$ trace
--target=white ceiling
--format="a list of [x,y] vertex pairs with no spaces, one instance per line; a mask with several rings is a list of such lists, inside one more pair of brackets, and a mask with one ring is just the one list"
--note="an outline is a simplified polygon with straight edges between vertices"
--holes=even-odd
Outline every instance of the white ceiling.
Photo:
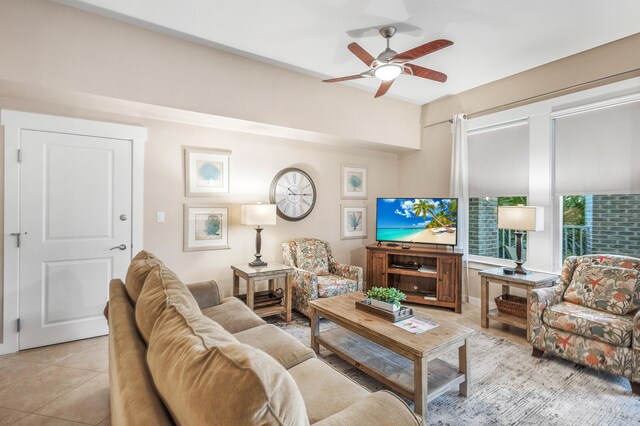
[[[375,29],[358,31],[365,28],[377,28],[397,22],[400,31],[391,41],[391,49],[401,52],[434,39],[443,38],[454,41],[454,45],[412,62],[418,65],[443,72],[449,76],[445,84],[408,76],[400,76],[386,95],[420,104],[463,91],[640,32],[640,1],[635,0],[378,0],[60,0],[54,1],[81,8],[189,39],[322,78],[345,76],[365,71],[367,67],[348,51],[346,46],[354,40],[376,57],[384,48],[385,42]],[[375,79],[362,79],[348,84],[375,93],[378,83]]]

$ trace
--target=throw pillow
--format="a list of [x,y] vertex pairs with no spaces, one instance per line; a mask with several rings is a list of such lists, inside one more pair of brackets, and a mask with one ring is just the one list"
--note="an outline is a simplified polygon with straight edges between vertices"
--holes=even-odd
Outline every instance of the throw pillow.
[[147,276],[154,266],[162,265],[162,262],[154,255],[144,250],[142,250],[132,259],[127,272],[125,280],[125,288],[130,299],[134,306],[137,302]]
[[573,303],[619,315],[623,315],[640,308],[640,270],[583,263],[576,267],[570,284],[564,294],[564,300]]
[[148,275],[135,308],[136,323],[139,331],[144,341],[148,343],[154,326],[157,320],[170,305],[175,305],[178,310],[190,312],[201,315],[200,309],[192,294],[173,272],[164,266],[160,265],[153,268]]
[[157,391],[178,424],[185,425],[219,424],[224,425],[309,425],[304,401],[293,378],[277,361],[259,349],[240,343],[217,343],[219,331],[195,325],[193,316],[170,305],[164,312],[153,331],[147,353],[147,364]]

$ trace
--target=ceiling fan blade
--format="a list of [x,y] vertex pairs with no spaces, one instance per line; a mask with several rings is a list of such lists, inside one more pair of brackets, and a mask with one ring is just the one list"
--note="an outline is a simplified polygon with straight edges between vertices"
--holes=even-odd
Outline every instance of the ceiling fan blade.
[[404,61],[408,61],[416,59],[444,48],[452,45],[454,43],[448,40],[442,39],[438,39],[440,40],[435,40],[398,54],[389,59],[391,61],[395,61],[399,60]]
[[395,80],[394,78],[393,80],[383,81],[379,87],[379,88],[374,97],[375,98],[381,97],[381,96],[385,95]]
[[352,42],[347,46],[349,51],[350,51],[369,67],[376,59],[371,55],[358,44],[356,42]]
[[403,68],[404,73],[415,76],[440,82],[444,83],[447,79],[447,75],[443,73],[416,65],[412,64],[405,64]]
[[352,80],[356,79],[365,78],[365,76],[361,74],[356,74],[358,75],[344,76],[346,77],[335,78],[323,80],[323,82],[330,83],[344,81]]

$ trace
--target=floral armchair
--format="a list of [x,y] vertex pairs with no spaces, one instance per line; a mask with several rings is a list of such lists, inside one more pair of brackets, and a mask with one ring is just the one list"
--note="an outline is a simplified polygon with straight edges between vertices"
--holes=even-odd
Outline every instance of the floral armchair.
[[316,299],[354,292],[361,291],[363,282],[363,267],[340,264],[333,257],[329,243],[321,240],[308,238],[299,238],[283,244],[283,260],[285,264],[295,268],[292,274],[292,303],[294,308],[310,318],[310,309],[307,302]]
[[591,255],[576,257],[570,257],[565,260],[559,282],[556,286],[532,290],[529,301],[529,324],[533,356],[540,357],[545,352],[564,358],[577,363],[628,378],[634,394],[640,395],[640,259],[610,255]]

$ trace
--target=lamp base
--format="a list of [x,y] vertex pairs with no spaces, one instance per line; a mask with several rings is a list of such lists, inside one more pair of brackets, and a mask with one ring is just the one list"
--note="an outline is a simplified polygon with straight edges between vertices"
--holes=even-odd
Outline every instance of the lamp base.
[[517,274],[526,275],[530,275],[533,273],[522,266],[524,262],[516,262],[516,268],[515,266],[514,271]]
[[251,267],[262,267],[267,266],[267,263],[256,257],[256,259],[248,264]]
[[248,264],[251,267],[262,267],[267,266],[267,263],[261,260],[261,256],[262,256],[260,252],[261,248],[261,231],[264,229],[259,226],[255,227],[256,233],[256,253],[254,254],[255,258],[256,259]]
[[532,273],[521,266],[525,263],[522,259],[522,238],[524,233],[520,231],[515,231],[516,238],[516,256],[517,258],[515,262],[516,264],[515,273],[523,275],[529,275]]

